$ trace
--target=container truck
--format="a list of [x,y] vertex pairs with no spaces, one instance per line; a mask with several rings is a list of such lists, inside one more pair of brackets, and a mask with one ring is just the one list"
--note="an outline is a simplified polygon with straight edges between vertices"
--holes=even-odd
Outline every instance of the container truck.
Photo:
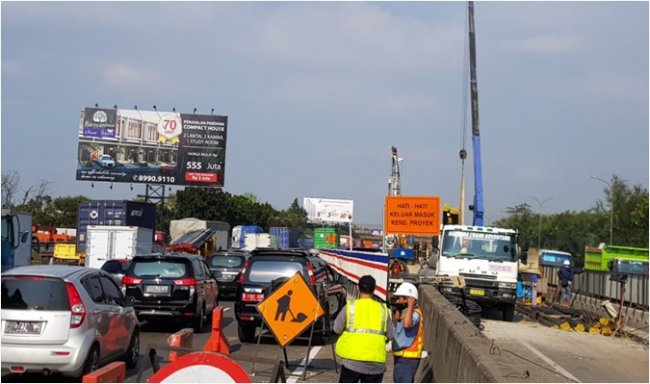
[[231,247],[234,249],[239,249],[244,248],[245,244],[245,240],[246,234],[253,233],[262,233],[263,229],[259,226],[255,225],[240,225],[234,227],[232,231],[232,236]]
[[115,259],[130,259],[137,255],[146,255],[152,253],[153,245],[153,230],[149,228],[130,226],[101,226],[89,225],[87,228],[87,238],[85,260],[84,265],[88,267],[99,268],[108,260]]
[[278,248],[282,249],[295,248],[299,247],[298,240],[298,233],[295,229],[287,227],[269,227],[269,233],[277,238]]
[[339,235],[335,228],[314,228],[314,248],[321,249],[335,249],[339,247],[340,241]]
[[245,235],[245,243],[243,249],[247,251],[251,251],[260,248],[278,248],[278,243],[276,237],[268,233],[249,233]]
[[78,208],[76,249],[77,253],[82,253],[86,251],[87,231],[87,226],[91,225],[112,226],[130,226],[148,228],[152,230],[152,242],[153,240],[153,232],[156,228],[156,208],[155,204],[142,202],[122,200],[94,200],[92,201],[80,202]]
[[32,218],[31,214],[23,213],[14,213],[9,209],[3,208],[1,214],[2,223],[1,228],[1,272],[15,267],[31,265],[31,236]]

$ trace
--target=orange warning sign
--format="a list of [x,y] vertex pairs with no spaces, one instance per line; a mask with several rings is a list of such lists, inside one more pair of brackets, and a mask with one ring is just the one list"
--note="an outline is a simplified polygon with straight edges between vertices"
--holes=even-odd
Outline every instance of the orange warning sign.
[[324,311],[314,294],[307,284],[301,273],[297,272],[296,274],[284,283],[265,299],[257,305],[257,309],[281,346],[284,347],[305,330],[317,319],[324,314]]
[[437,196],[387,196],[385,203],[385,230],[386,234],[425,235],[439,235],[441,223],[440,214],[440,198]]

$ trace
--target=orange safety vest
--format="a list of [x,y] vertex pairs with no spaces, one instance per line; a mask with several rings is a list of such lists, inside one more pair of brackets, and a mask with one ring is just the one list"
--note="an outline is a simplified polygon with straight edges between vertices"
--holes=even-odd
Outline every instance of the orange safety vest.
[[419,317],[418,326],[418,331],[416,336],[410,346],[402,350],[393,352],[394,356],[406,358],[420,359],[422,355],[423,345],[423,338],[424,334],[423,327],[423,317],[421,309],[417,307],[413,310],[418,313]]

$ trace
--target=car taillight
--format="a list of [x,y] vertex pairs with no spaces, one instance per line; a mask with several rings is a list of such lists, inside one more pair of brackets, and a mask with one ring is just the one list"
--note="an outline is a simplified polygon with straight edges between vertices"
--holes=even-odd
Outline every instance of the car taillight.
[[142,278],[138,278],[131,276],[123,276],[122,281],[122,285],[137,285],[141,283],[142,283],[143,279]]
[[312,285],[313,287],[316,283],[316,280],[313,271],[313,264],[309,261],[307,264],[308,274],[311,287]]
[[82,300],[76,288],[72,283],[66,281],[66,286],[71,313],[71,318],[70,322],[71,328],[75,328],[80,326],[83,322],[85,318],[86,314],[85,308],[83,304]]
[[261,302],[264,298],[264,294],[262,293],[243,293],[242,296],[242,301],[249,302]]
[[244,276],[249,265],[249,261],[247,260],[246,260],[239,275],[238,282],[239,284],[243,284],[244,282]]
[[182,279],[177,279],[173,280],[173,284],[179,286],[195,286],[196,284],[196,279],[194,278],[184,278]]

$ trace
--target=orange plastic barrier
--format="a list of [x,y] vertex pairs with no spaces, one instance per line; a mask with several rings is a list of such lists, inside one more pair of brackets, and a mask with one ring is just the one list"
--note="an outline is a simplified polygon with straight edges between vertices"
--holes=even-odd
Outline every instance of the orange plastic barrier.
[[125,362],[120,361],[116,361],[96,370],[89,373],[83,376],[82,381],[84,383],[120,383],[125,381],[125,373],[126,369]]
[[[173,347],[179,347],[192,348],[194,331],[190,328],[185,328],[175,333],[170,335],[167,340],[168,344]],[[169,361],[172,362],[176,361],[180,355],[177,351],[169,351]]]
[[216,352],[228,355],[230,354],[230,347],[227,339],[224,334],[222,329],[221,322],[223,315],[223,307],[219,306],[213,310],[212,321],[212,331],[211,335],[209,339],[206,343],[203,349],[205,351]]

